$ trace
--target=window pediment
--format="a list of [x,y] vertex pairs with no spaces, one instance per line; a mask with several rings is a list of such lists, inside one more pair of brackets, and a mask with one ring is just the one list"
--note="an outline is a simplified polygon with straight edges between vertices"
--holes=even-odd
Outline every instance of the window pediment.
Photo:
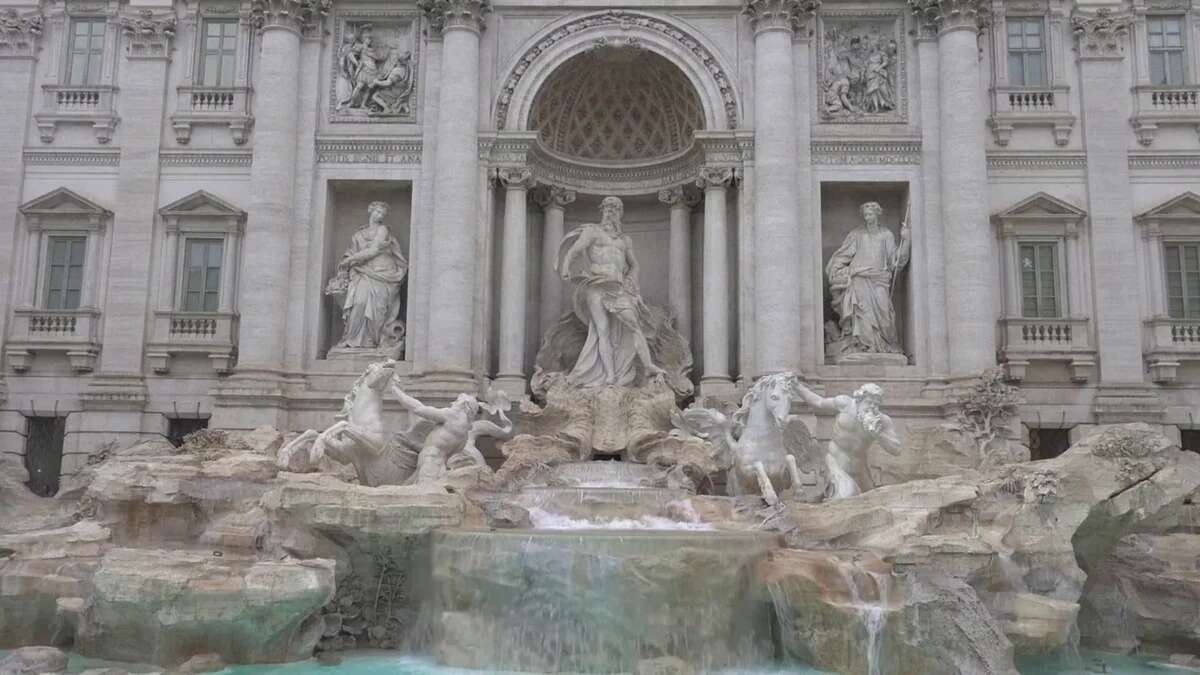
[[225,232],[239,231],[246,220],[246,212],[224,200],[204,190],[199,190],[159,209],[159,213],[170,230]]
[[30,229],[100,229],[113,215],[111,211],[67,188],[58,188],[46,194],[21,205],[19,210],[25,218]]
[[992,219],[999,229],[1001,236],[1036,235],[1061,236],[1072,236],[1077,233],[1079,227],[1086,221],[1087,213],[1074,205],[1044,192],[1039,192],[994,215]]
[[1152,220],[1187,220],[1200,221],[1200,196],[1192,192],[1186,192],[1158,205],[1135,217],[1135,221],[1139,223]]

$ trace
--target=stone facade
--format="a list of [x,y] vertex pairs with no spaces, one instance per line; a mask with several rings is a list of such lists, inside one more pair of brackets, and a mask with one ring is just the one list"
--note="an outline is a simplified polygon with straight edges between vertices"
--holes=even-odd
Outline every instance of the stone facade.
[[[1200,1],[1134,0],[1131,5],[1063,0],[969,0],[677,2],[618,10],[568,10],[537,0],[493,6],[486,0],[420,0],[414,4],[345,0],[150,0],[131,7],[118,0],[1,1],[0,10],[0,277],[0,453],[24,456],[32,418],[65,417],[63,474],[75,473],[99,446],[169,433],[176,419],[203,418],[222,428],[324,428],[368,356],[331,352],[344,332],[341,308],[323,292],[372,201],[387,204],[386,224],[409,265],[398,319],[407,328],[397,371],[413,393],[438,402],[495,385],[518,397],[526,393],[540,339],[568,308],[570,295],[553,268],[562,235],[592,218],[603,195],[621,195],[647,304],[671,308],[678,332],[691,342],[698,395],[732,399],[760,374],[796,369],[830,396],[873,380],[888,388],[890,414],[906,429],[939,423],[964,380],[999,364],[1024,393],[1019,418],[1030,429],[1075,429],[1118,421],[1144,421],[1176,433],[1200,426],[1200,189]],[[881,227],[911,229],[911,258],[889,285],[903,355],[886,363],[836,360],[823,337],[833,315],[823,269],[868,200],[882,205]],[[828,437],[831,418],[804,410],[818,437]]]

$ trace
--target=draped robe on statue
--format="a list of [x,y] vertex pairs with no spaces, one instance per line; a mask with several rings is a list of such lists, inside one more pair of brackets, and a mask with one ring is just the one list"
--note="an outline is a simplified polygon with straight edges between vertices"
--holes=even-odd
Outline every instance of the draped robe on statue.
[[343,303],[344,335],[338,346],[356,348],[386,347],[403,337],[403,326],[399,315],[401,307],[401,285],[407,275],[408,265],[399,243],[383,225],[386,239],[380,244],[375,241],[380,234],[375,227],[369,226],[357,230],[345,257],[361,254],[373,246],[378,246],[378,252],[366,261],[348,266],[348,283]]
[[826,267],[834,308],[839,316],[840,339],[845,353],[903,353],[899,338],[891,292],[895,269],[903,267],[907,261],[905,251],[898,248],[894,234],[883,226],[872,232],[865,227],[858,227],[847,236],[843,243],[833,254]]
[[[569,377],[570,381],[582,387],[605,385],[605,373],[600,355],[600,336],[590,317],[588,307],[592,294],[597,295],[609,317],[608,338],[613,353],[614,385],[629,386],[634,384],[638,376],[638,362],[634,331],[640,331],[647,340],[653,339],[654,329],[649,310],[641,299],[636,282],[628,276],[620,282],[604,277],[589,275],[579,280],[574,292],[573,306],[576,317],[588,327],[588,335]],[[628,313],[623,310],[632,310],[639,325],[627,325]]]

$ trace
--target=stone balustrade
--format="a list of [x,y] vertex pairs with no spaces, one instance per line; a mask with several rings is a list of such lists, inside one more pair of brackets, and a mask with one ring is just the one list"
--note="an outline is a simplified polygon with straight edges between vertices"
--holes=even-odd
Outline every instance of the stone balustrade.
[[27,372],[36,353],[43,352],[57,352],[66,354],[72,368],[78,372],[87,372],[93,369],[100,346],[98,334],[100,310],[89,308],[70,310],[50,310],[27,308],[18,308],[13,313],[11,338],[5,346],[5,355],[9,366],[18,373]]
[[179,86],[177,90],[176,112],[171,116],[171,123],[178,143],[186,145],[190,142],[193,127],[197,124],[207,124],[228,125],[234,141],[239,146],[246,142],[253,119],[251,113],[251,88],[246,86],[224,87],[196,86]]
[[1200,320],[1189,320],[1160,317],[1145,322],[1146,357],[1152,380],[1161,384],[1169,384],[1176,381],[1178,367],[1185,361],[1200,361]]
[[190,312],[161,310],[155,312],[151,343],[147,347],[147,357],[153,370],[160,374],[169,372],[171,356],[181,354],[199,354],[207,356],[216,372],[225,373],[232,369],[237,342],[238,315],[228,312]]
[[56,85],[43,85],[43,108],[35,117],[42,142],[53,143],[57,126],[66,123],[91,123],[98,143],[105,144],[110,141],[118,119],[113,106],[117,88],[110,85],[78,86]]
[[1096,350],[1090,338],[1090,320],[1086,318],[1006,318],[1001,321],[1001,353],[1009,379],[1019,381],[1024,379],[1026,369],[1031,361],[1065,362],[1070,370],[1071,380],[1084,383],[1092,376],[1096,361]]
[[1192,126],[1200,135],[1200,84],[1166,88],[1161,87],[1141,86],[1135,87],[1135,114],[1132,120],[1138,140],[1144,146],[1151,146],[1160,126],[1169,125]]
[[995,142],[1003,147],[1008,145],[1016,127],[1049,127],[1057,146],[1064,146],[1068,143],[1076,118],[1069,110],[1065,87],[1047,87],[1035,89],[1011,87],[997,87],[993,89],[992,115],[989,120]]

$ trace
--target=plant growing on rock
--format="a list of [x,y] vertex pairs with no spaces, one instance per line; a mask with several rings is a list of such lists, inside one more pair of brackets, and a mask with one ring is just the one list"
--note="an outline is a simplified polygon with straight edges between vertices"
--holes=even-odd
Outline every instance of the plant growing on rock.
[[992,368],[982,372],[970,388],[956,396],[953,403],[955,418],[949,426],[973,440],[979,453],[981,467],[1002,465],[1028,459],[1008,446],[1007,429],[1017,413],[1018,406],[1023,402],[1019,389],[1006,383],[1000,368]]

